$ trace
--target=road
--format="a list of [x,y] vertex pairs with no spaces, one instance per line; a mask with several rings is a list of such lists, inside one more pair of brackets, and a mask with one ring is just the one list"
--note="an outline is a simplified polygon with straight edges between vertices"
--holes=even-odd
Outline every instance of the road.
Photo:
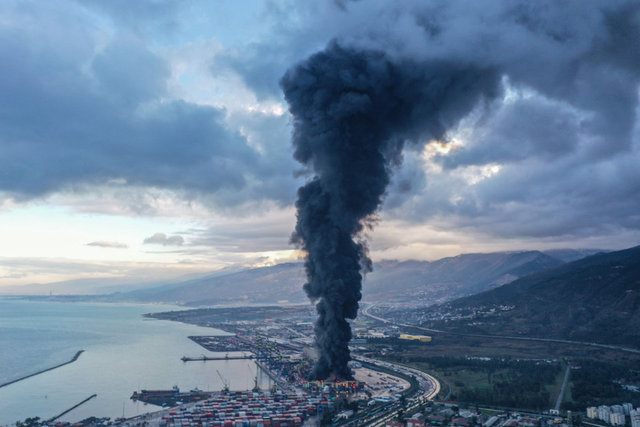
[[355,355],[351,355],[353,359],[359,361],[381,366],[394,371],[410,376],[414,376],[418,382],[420,388],[419,392],[421,396],[429,400],[433,399],[440,391],[440,382],[432,376],[424,372],[407,366],[378,360],[367,357]]
[[362,309],[362,313],[366,316],[382,322],[399,326],[412,328],[428,332],[470,337],[486,338],[512,340],[526,341],[545,342],[567,344],[580,345],[607,349],[611,350],[627,352],[636,354],[640,354],[640,350],[626,347],[588,342],[569,340],[545,338],[511,336],[464,333],[454,332],[442,330],[426,328],[419,326],[396,322],[374,315],[369,312],[376,304],[370,304]]
[[350,421],[347,425],[384,426],[387,422],[397,417],[401,409],[406,412],[415,410],[428,401],[433,399],[440,392],[440,383],[432,376],[422,371],[407,366],[378,360],[362,356],[352,355],[352,359],[386,368],[393,371],[409,376],[415,377],[419,385],[418,396],[408,399],[409,405],[403,408],[398,401],[393,402],[388,404],[378,413],[371,415],[364,415]]
[[570,371],[570,366],[568,365],[566,369],[562,385],[554,408],[556,411],[560,409],[560,406],[562,402],[567,382],[569,377]]

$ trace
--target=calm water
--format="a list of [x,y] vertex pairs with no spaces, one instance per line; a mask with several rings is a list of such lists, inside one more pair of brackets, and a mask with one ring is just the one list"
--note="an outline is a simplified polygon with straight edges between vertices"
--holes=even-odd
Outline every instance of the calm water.
[[[45,419],[56,415],[97,392],[97,397],[66,415],[61,420],[74,422],[90,416],[127,417],[158,410],[157,406],[143,404],[128,399],[134,390],[147,389],[168,389],[175,385],[186,391],[197,387],[203,390],[220,390],[223,385],[216,371],[220,372],[229,382],[232,390],[243,390],[251,387],[256,373],[255,363],[245,360],[183,363],[180,359],[183,355],[196,356],[203,354],[213,354],[188,339],[188,335],[224,335],[223,331],[167,321],[142,318],[143,313],[166,311],[179,308],[167,306],[42,302],[0,299],[0,384],[71,359],[78,350],[86,350],[76,362],[16,383],[0,389],[0,425],[10,425],[29,416],[39,416]],[[260,385],[268,388],[268,377],[259,374]]]

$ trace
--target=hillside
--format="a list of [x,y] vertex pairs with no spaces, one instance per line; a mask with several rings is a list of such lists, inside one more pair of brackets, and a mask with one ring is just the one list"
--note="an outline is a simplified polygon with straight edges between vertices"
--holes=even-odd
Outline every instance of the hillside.
[[507,252],[467,254],[445,258],[431,262],[410,261],[402,262],[387,261],[376,264],[374,272],[367,276],[364,287],[365,298],[370,301],[390,301],[403,302],[420,300],[423,304],[436,304],[462,296],[474,294],[509,282],[528,274],[561,265],[562,261],[537,251],[524,251],[520,252]]
[[285,263],[274,266],[250,269],[219,275],[213,275],[201,278],[154,288],[113,295],[109,297],[114,300],[127,301],[175,303],[195,306],[199,306],[234,303],[248,303],[252,304],[286,302],[303,302],[307,300],[302,289],[304,281],[304,272],[300,263]]
[[598,253],[602,253],[609,252],[604,250],[596,249],[553,249],[543,251],[543,253],[552,257],[560,260],[566,263],[578,260]]
[[595,255],[545,271],[527,276],[498,288],[453,301],[434,310],[445,313],[450,320],[427,322],[429,326],[461,331],[502,335],[521,335],[559,338],[640,347],[640,246],[625,250]]
[[[404,262],[386,261],[374,264],[374,271],[367,275],[364,284],[364,298],[370,301],[419,302],[426,304],[435,304],[495,287],[530,273],[559,265],[561,261],[537,251],[507,252],[484,254],[467,254],[435,261],[408,261]],[[287,263],[273,266],[215,275],[153,288],[115,294],[104,299],[112,301],[130,301],[175,303],[197,306],[234,303],[261,304],[283,302],[307,302],[301,287],[305,280],[302,263]]]

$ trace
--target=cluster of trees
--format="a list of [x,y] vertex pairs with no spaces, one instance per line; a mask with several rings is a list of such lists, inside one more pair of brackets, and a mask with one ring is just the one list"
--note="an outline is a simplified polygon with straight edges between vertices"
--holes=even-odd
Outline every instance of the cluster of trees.
[[572,401],[564,405],[565,409],[582,410],[586,407],[591,406],[618,404],[622,402],[630,402],[635,406],[640,405],[640,393],[633,392],[624,388],[622,384],[631,384],[640,385],[640,371],[637,367],[616,364],[599,361],[585,360],[576,363],[580,365],[581,369],[573,370],[571,374],[571,391]]
[[480,368],[488,372],[489,388],[478,388],[464,387],[457,392],[457,399],[470,402],[474,402],[497,406],[530,408],[540,410],[548,408],[551,397],[546,385],[552,384],[561,371],[561,365],[557,363],[550,363],[538,361],[506,360],[497,360],[493,359],[488,361],[471,359],[461,366]]
[[374,346],[387,346],[396,348],[396,350],[401,351],[406,350],[407,347],[416,347],[420,346],[431,345],[431,342],[425,342],[417,340],[413,340],[401,339],[398,337],[383,337],[379,338],[368,338],[366,342]]
[[[51,425],[54,423],[44,420],[39,417],[29,417],[22,421],[18,421],[15,423],[16,427],[42,427]],[[100,418],[96,417],[89,417],[75,424],[75,425],[90,426],[88,427],[97,426],[102,426],[111,424],[109,417]],[[66,426],[70,426],[71,424],[67,422],[57,422],[54,424],[60,424]]]
[[40,419],[40,417],[29,417],[22,421],[18,421],[15,423],[16,427],[38,427],[42,426],[45,422],[45,421]]
[[528,389],[521,387],[523,385],[506,382],[494,383],[492,388],[464,388],[453,395],[451,399],[480,404],[484,404],[494,406],[543,410],[548,408],[551,396],[549,392],[538,384],[528,384]]
[[[561,364],[557,362],[552,363],[544,361],[522,360],[503,358],[482,359],[474,358],[444,357],[426,357],[421,361],[428,364],[428,368],[442,373],[447,378],[451,378],[455,386],[451,399],[462,401],[495,406],[527,408],[534,409],[548,409],[551,398],[546,386],[554,383],[562,370]],[[471,384],[466,384],[462,372],[479,372],[486,375],[486,382]]]

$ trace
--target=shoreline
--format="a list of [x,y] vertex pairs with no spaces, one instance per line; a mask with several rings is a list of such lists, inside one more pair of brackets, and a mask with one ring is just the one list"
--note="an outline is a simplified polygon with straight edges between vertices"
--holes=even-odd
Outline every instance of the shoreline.
[[2,388],[21,381],[41,374],[61,367],[75,362],[84,351],[85,350],[81,350],[76,353],[72,359],[68,361],[36,372],[22,377],[11,381],[0,384],[0,388]]

